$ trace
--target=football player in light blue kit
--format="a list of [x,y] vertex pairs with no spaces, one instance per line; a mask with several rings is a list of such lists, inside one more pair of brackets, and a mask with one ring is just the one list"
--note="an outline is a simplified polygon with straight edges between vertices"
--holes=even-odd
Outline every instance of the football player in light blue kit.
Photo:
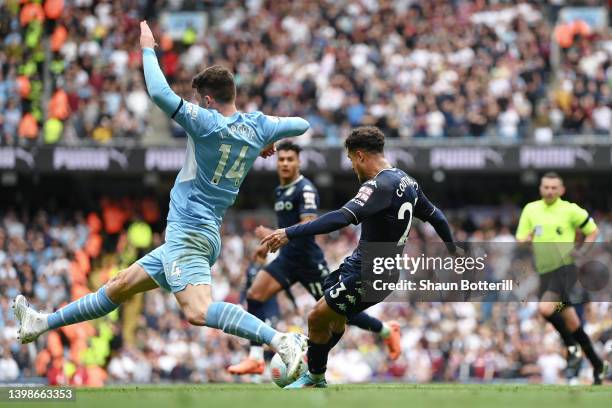
[[300,118],[282,118],[268,117],[260,112],[246,113],[237,112],[235,104],[236,89],[231,71],[219,65],[207,68],[193,78],[192,85],[200,99],[201,107],[185,101],[172,91],[162,73],[154,51],[155,41],[146,22],[142,22],[140,43],[142,48],[144,73],[148,91],[155,104],[184,128],[188,135],[186,160],[172,188],[165,243],[123,271],[96,292],[85,296],[50,314],[40,313],[29,307],[26,298],[20,295],[16,298],[13,307],[20,323],[19,336],[22,343],[30,342],[46,331],[87,320],[96,319],[116,309],[120,303],[137,293],[161,287],[173,293],[188,321],[193,325],[213,327],[250,340],[266,343],[279,353],[288,367],[289,375],[293,375],[300,365],[305,339],[301,336],[278,332],[237,305],[224,302],[213,302],[211,292],[211,268],[220,253],[221,240],[219,230],[226,209],[233,204],[244,177],[260,153],[265,156],[274,152],[273,143],[283,138],[301,135],[309,128],[308,122]]

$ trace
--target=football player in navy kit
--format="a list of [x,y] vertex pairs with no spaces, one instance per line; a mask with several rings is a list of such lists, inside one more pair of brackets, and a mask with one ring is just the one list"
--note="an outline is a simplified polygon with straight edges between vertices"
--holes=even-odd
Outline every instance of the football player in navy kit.
[[[269,318],[270,301],[276,294],[298,282],[317,300],[324,296],[324,279],[330,274],[322,251],[312,235],[303,235],[292,240],[282,248],[277,258],[267,265],[263,266],[253,280],[247,292],[247,308],[250,313],[262,319]],[[277,146],[277,168],[280,184],[274,191],[275,201],[274,207],[279,228],[284,228],[316,219],[319,202],[317,189],[312,182],[300,174],[299,146],[291,142],[283,142]],[[397,359],[401,353],[400,344],[400,328],[397,322],[383,322],[364,313],[358,313],[350,318],[348,323],[369,331],[378,333],[386,345],[391,359]],[[238,364],[228,367],[228,372],[235,374],[261,374],[264,370],[263,345],[251,341],[249,357]],[[261,239],[274,231],[261,226],[256,229],[256,235]],[[267,248],[262,245],[263,256],[267,253]]]
[[401,170],[391,166],[384,156],[384,135],[377,127],[361,127],[353,130],[346,140],[345,146],[354,170],[362,184],[356,196],[345,204],[341,209],[327,213],[311,221],[275,231],[263,239],[262,243],[272,252],[304,237],[329,233],[352,224],[361,224],[361,234],[358,246],[350,256],[346,258],[339,268],[325,280],[324,296],[318,301],[308,317],[308,371],[297,380],[284,388],[326,387],[325,374],[328,354],[342,337],[347,320],[376,303],[363,299],[362,276],[363,252],[367,243],[393,243],[402,249],[407,239],[413,216],[431,224],[452,254],[456,249],[448,222],[442,212],[429,202],[416,181]]

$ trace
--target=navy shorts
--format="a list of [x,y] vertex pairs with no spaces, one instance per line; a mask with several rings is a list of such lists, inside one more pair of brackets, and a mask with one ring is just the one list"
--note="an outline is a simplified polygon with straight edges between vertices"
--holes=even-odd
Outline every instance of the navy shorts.
[[[384,291],[372,290],[372,280],[363,281],[361,271],[355,269],[344,263],[337,270],[328,275],[324,282],[325,299],[330,308],[340,314],[349,318],[362,311],[385,300],[392,291]],[[393,277],[396,282],[399,275]]]
[[287,256],[279,255],[275,260],[262,268],[278,281],[284,289],[289,289],[294,283],[298,282],[317,300],[324,296],[323,280],[329,275],[329,270],[324,259],[318,259],[306,262],[300,261],[298,262],[290,260]]

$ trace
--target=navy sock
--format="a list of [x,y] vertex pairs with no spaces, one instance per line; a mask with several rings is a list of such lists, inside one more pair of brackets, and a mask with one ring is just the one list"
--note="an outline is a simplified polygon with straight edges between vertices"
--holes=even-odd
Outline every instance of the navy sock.
[[309,371],[311,374],[318,375],[325,374],[327,363],[329,353],[333,347],[337,345],[344,333],[344,331],[338,333],[333,333],[329,341],[324,344],[318,344],[308,340],[308,349],[307,354]]
[[383,324],[380,320],[373,317],[369,315],[364,312],[361,312],[348,319],[348,324],[353,325],[365,330],[377,333],[381,332],[383,328]]
[[308,348],[307,352],[308,364],[309,372],[316,375],[324,374],[326,370],[327,366],[328,355],[330,350],[329,346],[329,342],[324,344],[318,344],[311,342],[313,341],[308,340]]
[[335,347],[342,337],[344,333],[344,329],[342,332],[338,333],[333,333],[332,331],[332,335],[330,339],[327,344],[329,352],[334,347]]
[[[265,321],[264,311],[265,313],[264,304],[266,303],[255,300],[247,299],[247,310],[249,313],[263,321]],[[262,343],[255,340],[251,340],[250,343],[251,346],[262,346]]]

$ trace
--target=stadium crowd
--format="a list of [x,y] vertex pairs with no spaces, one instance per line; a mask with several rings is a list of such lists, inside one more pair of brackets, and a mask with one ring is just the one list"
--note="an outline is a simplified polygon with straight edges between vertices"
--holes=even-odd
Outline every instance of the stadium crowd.
[[[174,298],[160,290],[137,296],[107,317],[53,331],[37,340],[36,348],[18,345],[16,321],[9,310],[10,299],[20,292],[32,299],[34,306],[43,310],[51,310],[96,288],[149,249],[162,243],[160,212],[149,200],[103,200],[99,210],[88,213],[39,211],[33,215],[11,210],[0,213],[0,383],[42,377],[50,383],[100,386],[105,383],[146,383],[156,381],[218,382],[227,381],[253,381],[257,378],[234,378],[224,368],[240,361],[246,354],[246,342],[216,330],[191,326],[181,316]],[[331,354],[328,379],[334,382],[399,381],[412,382],[447,381],[538,381],[553,383],[561,381],[564,362],[557,333],[539,317],[534,303],[388,303],[369,309],[373,314],[385,320],[395,319],[402,325],[402,354],[396,362],[389,362],[378,337],[350,328],[337,349]],[[268,217],[236,213],[224,225],[222,253],[213,270],[214,298],[239,303],[249,257],[257,243],[252,232],[259,223],[268,223]],[[485,217],[455,224],[458,239],[473,240],[512,241],[512,223]],[[585,329],[592,337],[601,355],[612,346],[612,304],[592,303],[585,313]],[[282,316],[274,325],[283,330],[305,330],[305,317],[314,300],[301,287],[293,287],[294,304],[280,294]],[[329,236],[319,237],[331,269],[335,268],[356,245],[357,229],[348,228]],[[411,246],[434,235],[428,228],[418,223],[411,235]],[[612,214],[598,214],[597,218],[608,243],[612,233]],[[585,361],[582,374],[588,382],[590,368]],[[141,219],[132,217],[134,213],[147,214]]]
[[[433,138],[467,136],[496,136],[506,139],[526,138],[533,134],[541,140],[550,140],[553,135],[584,133],[609,134],[611,120],[612,52],[610,36],[581,23],[557,34],[555,15],[547,2],[458,0],[454,1],[358,1],[282,2],[258,0],[243,2],[142,1],[138,2],[79,0],[63,1],[46,0],[43,5],[33,1],[10,1],[0,4],[2,46],[0,53],[0,143],[9,145],[36,139],[45,143],[83,143],[89,140],[103,143],[117,138],[139,140],[153,133],[185,137],[179,128],[160,119],[150,105],[143,81],[138,36],[138,20],[148,18],[159,41],[158,58],[171,85],[183,98],[192,99],[191,77],[206,65],[227,64],[236,74],[240,109],[306,117],[312,125],[311,136],[338,145],[350,126],[375,123],[391,137]],[[180,39],[173,39],[162,30],[160,10],[178,11],[188,9],[208,15],[207,35],[198,36],[188,28]],[[560,66],[553,66],[552,49],[561,46]]]

